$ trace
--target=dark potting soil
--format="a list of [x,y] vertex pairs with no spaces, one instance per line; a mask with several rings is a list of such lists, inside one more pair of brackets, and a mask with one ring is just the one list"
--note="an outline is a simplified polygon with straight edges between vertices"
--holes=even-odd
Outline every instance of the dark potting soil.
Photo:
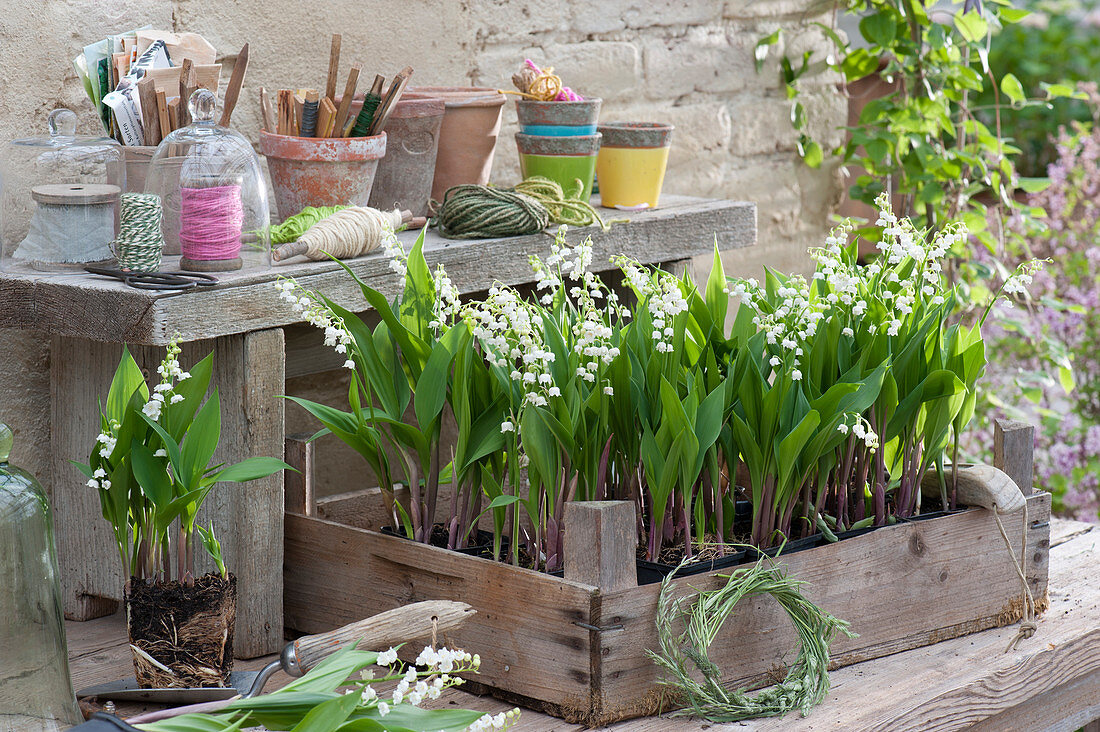
[[813,534],[809,536],[790,540],[781,546],[774,546],[762,550],[752,547],[748,550],[746,559],[749,561],[755,561],[762,555],[773,557],[783,555],[787,555],[815,547],[823,543],[823,534]]
[[[483,530],[478,530],[476,543],[472,543],[466,547],[454,550],[460,553],[506,564],[511,563],[511,556],[509,552],[510,540],[507,536],[503,537],[501,545],[501,556],[499,560],[494,560],[493,551],[493,533]],[[446,549],[449,536],[443,524],[434,524],[429,543],[433,546]],[[519,565],[525,568],[531,568],[532,560],[524,545],[521,545],[519,553]],[[404,531],[385,526],[380,529],[380,533],[409,540]],[[564,569],[560,567],[548,573],[553,576],[563,577]]]
[[672,564],[661,562],[651,562],[644,559],[637,559],[637,576],[639,585],[653,584],[661,581],[676,569],[676,577],[681,577],[718,571],[736,566],[745,561],[746,552],[742,550],[711,558],[694,561],[677,570],[678,563]]
[[[180,688],[227,685],[233,662],[232,649],[237,597],[236,578],[231,573],[227,581],[215,573],[196,578],[194,586],[186,586],[177,581],[150,584],[132,577],[126,599],[129,637],[132,644],[158,662],[154,663],[134,652],[135,674],[140,685],[149,688]],[[158,667],[157,663],[167,667],[170,673]]]
[[[491,558],[493,543],[493,533],[482,530],[477,530],[475,538],[465,547],[454,550],[461,553],[479,556],[487,551]],[[443,523],[438,523],[433,525],[431,534],[428,542],[432,547],[447,549],[449,540],[449,532]],[[398,537],[408,539],[403,529],[397,529],[389,526],[385,526],[380,529],[380,533]]]

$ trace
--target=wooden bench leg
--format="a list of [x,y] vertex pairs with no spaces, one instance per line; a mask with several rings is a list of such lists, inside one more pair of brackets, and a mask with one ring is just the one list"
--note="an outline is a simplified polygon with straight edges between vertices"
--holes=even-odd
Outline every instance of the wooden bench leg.
[[75,338],[54,336],[51,347],[51,397],[50,431],[51,464],[50,475],[44,480],[53,508],[65,617],[75,620],[87,620],[115,613],[121,600],[124,581],[110,526],[102,517],[97,491],[86,486],[86,479],[69,461],[86,462],[93,443],[100,430],[99,400],[105,398],[122,350],[120,344],[98,342]]
[[[279,651],[284,646],[282,581],[284,489],[282,470],[272,476],[247,483],[223,483],[214,488],[198,519],[207,524],[213,519],[230,569],[237,577],[238,603],[233,653],[239,658],[251,658]],[[283,330],[273,329],[214,339],[214,385],[219,388],[222,416],[222,437],[214,461],[236,462],[252,456],[283,457],[285,428],[283,395],[285,362]],[[210,340],[184,345],[185,363],[191,363],[205,355],[211,348]]]

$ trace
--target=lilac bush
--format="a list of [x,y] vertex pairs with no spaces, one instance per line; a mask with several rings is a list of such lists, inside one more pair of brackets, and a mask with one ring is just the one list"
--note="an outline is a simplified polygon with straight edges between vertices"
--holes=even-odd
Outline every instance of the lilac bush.
[[[1071,130],[1062,129],[1056,141],[1057,159],[1049,168],[1050,187],[1029,196],[1028,203],[1048,212],[1045,229],[1030,228],[1020,219],[1007,222],[1009,246],[1019,259],[1038,257],[1050,260],[1046,270],[1035,275],[1031,300],[1011,310],[1000,310],[987,322],[986,335],[990,356],[988,400],[980,428],[971,433],[969,451],[978,458],[989,461],[992,445],[992,420],[1001,416],[1017,417],[1038,425],[1036,441],[1036,484],[1053,493],[1056,512],[1069,517],[1095,522],[1100,518],[1100,281],[1100,124],[1077,125]],[[1100,110],[1100,97],[1096,84],[1081,85],[1089,95],[1093,110]]]

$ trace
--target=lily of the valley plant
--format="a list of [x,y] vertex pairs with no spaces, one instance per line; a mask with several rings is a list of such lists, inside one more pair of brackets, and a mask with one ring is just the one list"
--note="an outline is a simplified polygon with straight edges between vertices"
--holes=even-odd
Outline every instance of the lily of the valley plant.
[[267,457],[252,457],[233,465],[210,464],[221,436],[220,402],[217,389],[207,398],[213,367],[213,353],[184,372],[178,360],[181,349],[173,339],[158,370],[160,381],[150,390],[132,354],[125,347],[101,412],[101,429],[86,464],[74,463],[87,478],[87,486],[98,491],[103,516],[111,525],[125,576],[136,580],[166,582],[174,579],[192,585],[195,567],[194,546],[197,532],[223,578],[229,574],[212,526],[208,529],[197,524],[198,509],[218,482],[245,482],[265,477],[287,466],[283,461]]
[[[952,479],[942,468],[955,457],[959,436],[970,420],[985,359],[980,323],[950,323],[955,296],[942,274],[944,256],[967,236],[962,225],[948,224],[929,237],[892,213],[884,196],[879,198],[878,255],[860,264],[846,225],[811,252],[817,268],[810,280],[769,271],[764,282],[726,278],[716,250],[710,277],[701,291],[693,282],[618,256],[611,263],[623,273],[620,290],[593,274],[591,242],[570,246],[562,229],[546,258],[531,257],[538,288],[530,298],[499,282],[481,299],[460,304],[442,267],[431,274],[419,239],[407,257],[394,241],[387,246],[402,281],[394,302],[360,281],[364,299],[382,318],[373,331],[357,316],[289,279],[277,283],[282,296],[321,328],[355,374],[348,394],[349,412],[295,398],[330,431],[356,448],[374,469],[398,526],[415,539],[461,549],[476,538],[475,528],[492,531],[492,556],[550,571],[561,568],[564,504],[570,501],[622,499],[637,505],[639,546],[647,559],[692,555],[702,546],[749,542],[762,549],[817,532],[835,540],[837,533],[910,516],[922,510],[921,480],[934,467],[941,473],[940,504],[953,507]],[[1031,276],[1031,264],[1019,270],[999,295],[1014,295]],[[741,301],[731,326],[727,326],[731,295]],[[409,488],[404,501],[394,485]],[[456,433],[453,446],[440,435]]]
[[[459,674],[476,673],[480,664],[479,657],[460,650],[425,647],[412,666],[403,667],[394,648],[379,653],[359,650],[350,647],[338,651],[321,662],[304,676],[270,693],[248,699],[236,699],[215,713],[185,715],[137,726],[150,732],[234,732],[259,726],[269,730],[308,730],[312,732],[362,732],[366,730],[401,730],[405,732],[498,732],[512,727],[519,720],[520,712],[517,708],[494,715],[465,709],[428,709],[421,707],[422,702],[438,699],[444,691],[465,683]],[[397,682],[392,691],[380,693],[373,685]]]

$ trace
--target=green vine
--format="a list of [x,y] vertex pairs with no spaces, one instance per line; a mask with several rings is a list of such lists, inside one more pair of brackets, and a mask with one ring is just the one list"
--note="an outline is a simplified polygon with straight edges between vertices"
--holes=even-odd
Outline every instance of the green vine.
[[[687,706],[676,714],[697,716],[719,724],[757,717],[780,716],[797,708],[804,714],[823,700],[829,689],[829,646],[838,631],[855,638],[846,621],[835,618],[806,599],[799,591],[804,582],[790,579],[781,568],[761,558],[755,565],[731,574],[723,588],[700,592],[690,606],[685,608],[685,598],[673,599],[672,573],[663,581],[658,603],[657,626],[661,650],[646,652],[666,673],[661,683],[675,690]],[[743,689],[729,690],[723,686],[721,669],[708,658],[709,647],[740,600],[755,595],[771,595],[791,618],[799,638],[798,654],[782,682],[749,696]],[[684,630],[677,634],[673,628],[680,621]]]
[[[1056,98],[1080,96],[1067,84],[1044,84],[1045,99],[1027,99],[1020,81],[1010,72],[998,77],[989,62],[989,39],[1005,25],[1021,22],[1029,13],[1003,0],[956,2],[957,8],[930,6],[911,0],[847,0],[840,8],[858,17],[859,38],[849,42],[834,27],[816,24],[833,45],[822,61],[809,50],[795,61],[783,55],[779,61],[781,84],[792,104],[791,117],[803,160],[812,167],[820,167],[828,153],[807,133],[808,117],[799,95],[802,80],[826,72],[839,75],[848,94],[853,97],[852,85],[877,77],[886,93],[867,101],[848,141],[830,153],[843,165],[863,168],[851,181],[849,196],[870,205],[883,190],[894,196],[898,214],[914,218],[918,227],[940,228],[948,220],[962,219],[971,233],[993,253],[998,248],[1000,231],[988,224],[992,212],[1008,211],[1027,217],[1041,217],[1043,213],[1015,200],[1016,190],[1034,191],[1046,186],[1047,180],[1021,178],[1013,164],[1020,151],[1002,129],[1001,107],[1048,106]],[[760,40],[756,47],[757,69],[761,71],[771,48],[783,42],[781,29]],[[994,95],[992,109],[973,103],[983,93]]]

